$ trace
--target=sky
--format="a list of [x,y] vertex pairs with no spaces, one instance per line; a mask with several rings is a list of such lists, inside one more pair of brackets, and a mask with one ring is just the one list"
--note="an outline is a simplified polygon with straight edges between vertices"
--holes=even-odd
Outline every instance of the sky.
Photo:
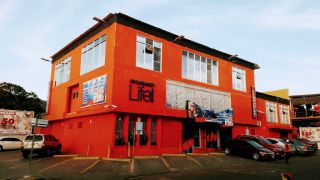
[[0,0],[0,82],[8,82],[17,84],[23,87],[28,91],[33,91],[43,100],[47,100],[48,85],[50,78],[51,64],[40,60],[40,58],[49,58],[55,53],[79,35],[96,23],[91,17],[104,18],[108,13],[115,13],[120,12],[178,35],[182,35],[186,38],[229,54],[238,54],[240,58],[259,64],[261,68],[255,71],[256,90],[260,92],[279,89],[288,88],[290,95],[320,93],[320,83],[318,79],[320,75],[320,1],[314,0],[222,0],[180,0],[137,0],[133,1],[117,0],[93,0],[87,1],[79,0]]

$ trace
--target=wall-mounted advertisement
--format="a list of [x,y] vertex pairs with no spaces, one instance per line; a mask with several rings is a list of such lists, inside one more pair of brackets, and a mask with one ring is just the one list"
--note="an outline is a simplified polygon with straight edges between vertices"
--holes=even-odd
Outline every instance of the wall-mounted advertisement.
[[307,139],[311,141],[318,142],[320,142],[320,127],[300,127],[299,129],[300,133],[300,137],[303,138]]
[[15,134],[30,134],[31,132],[32,127],[31,126],[31,120],[34,116],[34,112],[32,111],[26,111],[12,110],[0,109],[0,123],[1,121],[0,128],[0,134],[10,135]]
[[83,83],[83,90],[82,107],[92,106],[95,105],[100,104],[105,102],[106,98],[106,87],[107,75],[104,75],[88,81],[87,81]]

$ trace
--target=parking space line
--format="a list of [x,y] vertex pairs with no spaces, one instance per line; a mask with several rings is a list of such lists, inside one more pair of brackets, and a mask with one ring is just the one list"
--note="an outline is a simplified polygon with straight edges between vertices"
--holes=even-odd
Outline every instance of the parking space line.
[[200,162],[193,158],[189,156],[186,156],[186,157],[194,162],[200,166],[202,166],[202,164]]
[[[27,163],[24,163],[17,165],[9,167],[9,169],[13,169],[19,167],[29,164],[29,162],[25,162]],[[33,163],[45,160],[49,159],[50,157],[47,158],[35,160],[32,161],[32,163]]]
[[208,155],[211,157],[217,159],[217,160],[222,162],[224,160],[222,159],[217,157],[210,154]]
[[134,169],[134,158],[132,158],[130,169],[130,172],[133,173]]
[[166,167],[171,171],[173,170],[171,169],[169,164],[162,155],[161,157],[160,155],[160,158]]
[[5,162],[11,162],[15,161],[22,160],[22,158],[17,158],[13,159],[5,160]]
[[89,166],[81,171],[80,174],[84,174],[85,173],[91,169],[97,164],[100,162],[100,159],[97,160]]
[[71,160],[72,159],[68,159],[66,160],[65,160],[61,162],[55,164],[46,168],[40,170],[39,172],[43,172],[53,168],[62,164],[66,162]]

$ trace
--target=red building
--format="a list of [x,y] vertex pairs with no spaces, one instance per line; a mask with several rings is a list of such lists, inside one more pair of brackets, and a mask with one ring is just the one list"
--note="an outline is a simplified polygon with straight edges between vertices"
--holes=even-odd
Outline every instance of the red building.
[[[52,66],[47,118],[50,122],[50,126],[43,131],[53,134],[59,138],[63,145],[63,151],[87,155],[121,157],[167,153],[181,153],[192,146],[192,152],[211,152],[223,147],[224,142],[239,134],[248,133],[280,137],[281,131],[287,132],[291,125],[284,125],[274,122],[267,122],[265,117],[258,112],[266,112],[266,103],[274,98],[256,94],[254,88],[254,70],[260,67],[256,64],[195,42],[132,18],[120,13],[108,15],[52,56]],[[284,103],[278,99],[275,104]]]

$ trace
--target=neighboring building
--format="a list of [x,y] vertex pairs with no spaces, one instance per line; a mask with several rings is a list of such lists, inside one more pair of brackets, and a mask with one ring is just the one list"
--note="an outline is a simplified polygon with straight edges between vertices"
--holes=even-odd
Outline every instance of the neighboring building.
[[298,127],[320,127],[320,94],[308,94],[304,95],[296,95],[290,96],[290,98],[292,109],[292,121],[293,126]]
[[[256,64],[192,41],[132,18],[121,13],[110,14],[52,56],[52,67],[47,117],[50,121],[50,127],[42,131],[46,133],[51,133],[58,137],[63,145],[63,151],[87,155],[118,157],[125,157],[135,155],[145,155],[165,153],[180,153],[187,148],[193,146],[193,152],[211,152],[223,147],[224,143],[237,135],[249,133],[258,135],[287,136],[284,132],[280,135],[278,130],[288,132],[291,126],[274,123],[266,123],[259,115],[258,110],[264,111],[269,102],[275,102],[273,97],[256,95],[255,90],[254,70],[260,68]],[[209,115],[212,119],[200,118],[198,111],[190,111],[196,107],[207,110],[203,115]],[[277,104],[287,110],[287,101],[277,99]],[[277,128],[268,128],[260,132],[261,128],[259,122],[263,125],[275,125]]]

